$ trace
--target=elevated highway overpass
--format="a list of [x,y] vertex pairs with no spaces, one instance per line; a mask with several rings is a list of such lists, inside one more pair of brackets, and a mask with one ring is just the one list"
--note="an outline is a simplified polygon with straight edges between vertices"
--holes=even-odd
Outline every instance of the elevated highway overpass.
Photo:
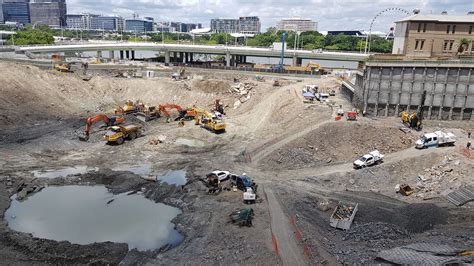
[[[281,58],[281,50],[269,48],[260,48],[240,46],[206,45],[171,44],[124,42],[116,43],[89,43],[79,44],[18,47],[16,53],[52,53],[91,52],[97,52],[99,56],[108,51],[113,58],[114,52],[119,51],[121,59],[126,58],[134,59],[135,51],[151,51],[163,53],[165,58],[165,63],[178,62],[192,62],[194,54],[222,55],[226,57],[226,65],[231,67],[231,63],[238,62],[246,62],[246,56],[256,57]],[[322,52],[303,50],[293,50],[285,50],[284,57],[293,59],[293,65],[301,65],[302,59],[315,60],[347,61],[358,62],[364,61],[370,56],[366,54],[343,52]]]

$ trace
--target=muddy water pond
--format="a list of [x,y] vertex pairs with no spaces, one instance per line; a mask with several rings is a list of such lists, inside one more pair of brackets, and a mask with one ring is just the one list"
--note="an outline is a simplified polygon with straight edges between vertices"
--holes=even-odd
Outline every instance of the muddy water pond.
[[181,138],[177,138],[175,142],[175,144],[184,146],[193,147],[204,147],[205,145],[205,143],[203,141],[195,139]]
[[112,168],[112,170],[117,171],[129,171],[135,174],[142,176],[152,176],[154,180],[160,181],[166,183],[170,185],[174,185],[178,186],[185,185],[187,181],[186,174],[186,170],[170,170],[164,173],[160,174],[156,174],[156,171],[152,171],[152,165],[149,163],[142,163],[144,164],[132,165],[123,165],[116,167]]
[[135,248],[141,251],[157,249],[167,244],[175,246],[181,242],[183,237],[175,228],[171,220],[181,213],[179,209],[149,200],[138,194],[127,195],[127,193],[116,195],[111,194],[104,186],[64,186],[60,187],[48,187],[30,197],[25,201],[20,202],[15,200],[13,195],[10,208],[6,211],[5,216],[9,227],[14,230],[29,233],[36,237],[61,241],[65,240],[75,244],[86,244],[109,241],[119,243],[127,243],[130,250]]
[[186,171],[184,170],[172,170],[174,171],[169,171],[164,174],[160,175],[157,175],[157,180],[172,185],[176,185],[178,186],[185,185],[187,181],[186,175]]
[[88,172],[97,171],[98,169],[99,168],[84,166],[85,165],[80,165],[78,166],[68,167],[57,169],[40,170],[36,170],[32,171],[34,177],[43,178],[54,178],[65,177],[69,175],[84,174]]

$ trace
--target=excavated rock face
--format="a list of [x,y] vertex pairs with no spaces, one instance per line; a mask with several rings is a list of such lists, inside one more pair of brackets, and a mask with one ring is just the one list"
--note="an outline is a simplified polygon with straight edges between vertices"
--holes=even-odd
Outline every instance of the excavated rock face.
[[302,138],[290,143],[269,156],[269,164],[276,167],[294,169],[300,167],[308,167],[351,162],[360,156],[376,149],[380,151],[382,154],[386,154],[405,149],[413,145],[415,138],[411,134],[407,134],[394,127],[376,127],[372,125],[364,125],[346,122],[342,122],[325,125],[311,132]]

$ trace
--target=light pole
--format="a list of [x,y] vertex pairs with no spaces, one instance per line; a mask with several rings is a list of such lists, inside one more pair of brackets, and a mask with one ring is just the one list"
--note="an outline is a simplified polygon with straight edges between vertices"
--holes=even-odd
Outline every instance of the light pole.
[[161,24],[162,41],[162,44],[164,44],[164,36],[163,25],[163,21]]
[[38,23],[41,23],[45,21],[38,21],[34,23],[32,28],[35,29]]

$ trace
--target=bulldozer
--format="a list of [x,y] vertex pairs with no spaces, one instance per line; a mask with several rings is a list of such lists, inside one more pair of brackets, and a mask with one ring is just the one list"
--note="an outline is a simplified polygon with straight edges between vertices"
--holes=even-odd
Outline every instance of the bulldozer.
[[54,69],[60,72],[72,73],[73,71],[71,69],[71,64],[69,63],[59,63],[54,65]]

